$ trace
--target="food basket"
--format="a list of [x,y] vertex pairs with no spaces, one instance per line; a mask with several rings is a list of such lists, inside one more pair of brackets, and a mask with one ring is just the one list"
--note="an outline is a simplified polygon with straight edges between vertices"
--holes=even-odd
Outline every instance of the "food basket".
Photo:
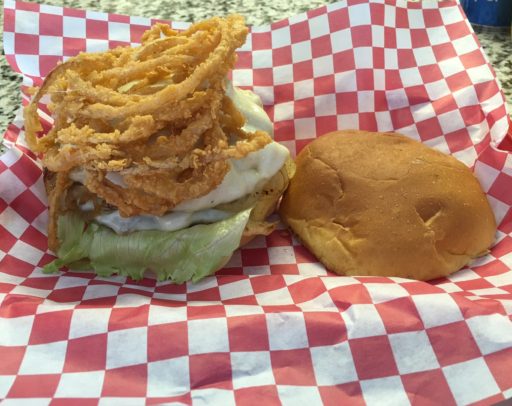
[[[102,278],[86,271],[43,274],[42,267],[54,258],[46,244],[47,202],[39,164],[25,146],[21,112],[7,129],[4,142],[8,149],[0,157],[0,400],[21,401],[30,399],[41,404],[115,404],[175,403],[180,404],[383,404],[492,404],[512,396],[512,154],[503,149],[510,126],[504,95],[477,38],[457,1],[345,0],[260,27],[252,27],[246,44],[239,50],[233,83],[258,93],[275,128],[275,138],[295,155],[314,138],[336,129],[355,128],[373,131],[397,131],[453,156],[471,167],[480,181],[499,223],[496,242],[489,254],[447,278],[427,282],[385,277],[339,277],[327,271],[282,224],[270,236],[257,238],[236,253],[223,270],[195,284],[175,285],[148,277],[139,282],[121,277]],[[155,20],[8,0],[4,4],[4,50],[12,69],[23,74],[23,104],[28,104],[27,87],[37,84],[60,61],[82,51],[99,51],[118,45],[134,45]],[[171,22],[176,29],[187,25]],[[42,117],[51,125],[43,110]]]

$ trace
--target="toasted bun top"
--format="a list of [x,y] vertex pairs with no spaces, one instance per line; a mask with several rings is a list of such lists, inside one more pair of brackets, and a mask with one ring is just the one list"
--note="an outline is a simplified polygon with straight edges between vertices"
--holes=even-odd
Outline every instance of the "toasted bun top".
[[496,225],[492,210],[476,178],[463,163],[399,134],[389,133],[375,133],[353,130],[334,132],[320,137],[305,147],[296,159],[296,172],[280,206],[281,217],[327,268],[339,274],[393,276],[425,280],[447,275],[461,268],[473,258],[485,253],[494,240]]

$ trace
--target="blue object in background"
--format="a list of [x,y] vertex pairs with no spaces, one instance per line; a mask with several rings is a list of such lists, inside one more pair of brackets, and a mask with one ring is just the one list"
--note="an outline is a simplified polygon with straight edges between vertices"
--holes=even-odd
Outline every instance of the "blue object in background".
[[502,27],[510,27],[512,18],[512,0],[459,0],[468,18],[471,23],[485,26]]

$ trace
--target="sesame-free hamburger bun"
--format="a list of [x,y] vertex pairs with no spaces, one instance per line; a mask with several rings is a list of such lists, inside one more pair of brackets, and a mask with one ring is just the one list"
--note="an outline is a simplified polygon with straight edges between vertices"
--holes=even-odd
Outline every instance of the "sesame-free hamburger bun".
[[284,222],[292,229],[307,248],[330,270],[342,275],[393,276],[423,280],[445,276],[460,269],[474,258],[485,254],[493,242],[496,228],[494,215],[476,177],[464,164],[453,158],[399,134],[393,133],[378,133],[350,130],[334,132],[320,137],[306,146],[296,158],[296,172],[282,200],[279,211]]

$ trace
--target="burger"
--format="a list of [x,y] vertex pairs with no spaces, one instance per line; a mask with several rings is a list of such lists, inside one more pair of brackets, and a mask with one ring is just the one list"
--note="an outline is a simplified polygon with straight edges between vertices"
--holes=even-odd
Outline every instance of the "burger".
[[[49,201],[48,242],[58,258],[44,267],[45,272],[54,272],[65,266],[72,269],[92,269],[102,277],[117,274],[141,280],[147,270],[153,271],[159,280],[170,280],[174,282],[197,281],[221,268],[237,248],[255,236],[269,234],[276,225],[266,221],[286,188],[294,169],[288,150],[272,139],[272,125],[258,96],[251,92],[234,87],[227,77],[236,60],[235,50],[245,42],[247,29],[241,16],[234,15],[224,18],[214,18],[197,23],[180,33],[163,24],[155,24],[143,36],[139,47],[120,47],[101,53],[82,53],[57,66],[46,78],[41,87],[34,89],[34,96],[24,112],[27,145],[41,158]],[[45,112],[37,109],[46,102],[50,128],[43,132]]]

